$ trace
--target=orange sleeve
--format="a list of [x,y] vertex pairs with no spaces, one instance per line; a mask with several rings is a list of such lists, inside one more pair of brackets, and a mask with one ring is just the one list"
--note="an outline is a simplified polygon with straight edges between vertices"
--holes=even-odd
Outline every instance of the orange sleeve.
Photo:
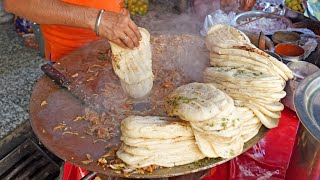
[[[100,38],[96,36],[95,32],[87,29],[70,27],[66,26],[48,25],[41,25],[41,29],[43,33],[45,41],[45,48],[46,58],[53,62],[57,61],[67,54],[93,41],[100,39]],[[105,9],[106,11],[110,11],[120,13],[123,8],[124,8],[123,4],[123,0],[62,0],[65,2],[89,7],[99,9]]]

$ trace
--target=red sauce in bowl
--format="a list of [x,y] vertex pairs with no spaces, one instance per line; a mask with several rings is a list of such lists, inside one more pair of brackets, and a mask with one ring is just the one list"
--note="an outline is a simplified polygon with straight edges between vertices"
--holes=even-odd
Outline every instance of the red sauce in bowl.
[[297,45],[288,43],[280,43],[282,44],[278,44],[275,48],[275,52],[280,55],[283,56],[292,56],[290,57],[296,56],[300,56],[304,54],[304,49],[301,47]]

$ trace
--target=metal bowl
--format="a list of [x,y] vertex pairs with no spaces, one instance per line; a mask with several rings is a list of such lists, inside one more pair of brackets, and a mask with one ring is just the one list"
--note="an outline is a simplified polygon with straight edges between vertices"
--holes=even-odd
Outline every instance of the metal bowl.
[[[272,35],[275,31],[284,30],[288,28],[292,27],[292,23],[291,20],[284,16],[279,15],[275,14],[271,14],[263,11],[249,11],[240,13],[232,20],[232,24],[233,26],[237,26],[241,24],[241,22],[245,22],[246,21],[250,18],[250,19],[255,17],[258,18],[264,16],[267,18],[273,18],[281,20],[286,24],[286,28],[284,29],[274,29],[273,31],[267,32],[263,31],[263,29],[260,30],[266,35]],[[247,30],[241,26],[237,27],[242,30]]]
[[275,32],[272,36],[272,38],[273,42],[277,44],[282,43],[291,43],[298,44],[298,43],[301,38],[299,34],[294,32],[288,31],[279,31]]
[[[285,64],[289,63],[287,62],[299,61],[303,60],[303,59],[305,52],[303,48],[298,45],[290,43],[281,43],[277,45],[276,45],[274,50],[282,59]],[[282,46],[287,46],[282,48],[286,49],[287,51],[296,52],[297,52],[297,55],[290,55],[292,56],[283,53],[279,51],[279,48]],[[296,49],[293,49],[294,48]]]

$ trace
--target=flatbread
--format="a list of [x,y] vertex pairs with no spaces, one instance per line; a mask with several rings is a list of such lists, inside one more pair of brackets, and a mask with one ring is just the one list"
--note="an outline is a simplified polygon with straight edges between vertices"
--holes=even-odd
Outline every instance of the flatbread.
[[120,79],[121,85],[122,87],[125,92],[126,93],[131,97],[135,99],[140,99],[146,96],[150,93],[153,86],[153,76],[151,76],[145,79],[140,81],[140,82],[133,84],[129,84],[121,80]]
[[[251,111],[247,108],[237,107],[233,109],[233,110],[231,113],[223,117],[217,118],[219,117],[215,117],[206,121],[196,122],[191,122],[193,128],[197,128],[197,130],[207,133],[224,130],[232,127],[235,128],[239,128],[241,125],[242,121],[246,121],[242,118],[247,115],[247,111]],[[241,118],[241,122],[240,120]]]
[[198,148],[196,144],[186,147],[181,151],[175,152],[165,151],[169,154],[154,154],[150,156],[139,156],[126,152],[123,145],[120,148],[116,153],[117,156],[124,162],[130,166],[135,168],[139,168],[146,167],[152,165],[156,165],[166,167],[170,167],[182,165],[191,163],[195,161],[197,161],[204,158],[205,157]]
[[146,29],[140,28],[139,29],[142,36],[142,39],[139,46],[132,50],[130,49],[125,49],[111,42],[110,41],[112,53],[113,54],[112,63],[114,71],[120,79],[128,84],[135,84],[149,77],[153,77],[152,68],[152,55],[150,43],[150,34]]
[[261,122],[255,115],[250,119],[248,120],[243,122],[243,126],[245,129],[245,127],[257,124]]
[[248,104],[247,106],[251,109],[260,120],[264,126],[265,126],[270,129],[273,128],[277,127],[279,123],[279,119],[277,118],[271,118],[267,116],[266,116],[262,113],[256,108],[253,106]]
[[139,47],[133,49],[133,50],[129,49],[125,49],[111,42],[110,42],[112,53],[112,63],[113,69],[115,73],[119,78],[121,82],[122,87],[126,94],[133,98],[138,99],[142,98],[149,94],[152,88],[153,84],[154,76],[152,70],[152,55],[150,43],[150,36],[149,32],[145,29],[139,27],[139,30],[142,36]]
[[[194,126],[192,122],[191,121],[191,125],[193,129],[195,129],[200,132],[208,135],[212,135],[218,137],[226,138],[226,139],[235,137],[236,136],[241,133],[241,128],[234,126],[234,127],[232,126],[228,128],[220,130],[214,131],[210,131],[202,130],[204,129],[197,127],[199,126]],[[242,119],[238,119],[235,121],[239,121]]]
[[229,48],[239,44],[244,45],[252,46],[248,37],[242,33],[238,30],[230,26],[220,24],[214,26],[209,29],[205,40],[206,45],[209,49],[212,46],[218,46],[224,48]]
[[245,68],[251,70],[253,70],[265,73],[269,73],[277,76],[280,77],[273,69],[269,67],[265,67],[259,66],[245,62],[237,61],[233,61],[237,59],[232,60],[219,58],[210,58],[210,63],[212,66],[223,67],[228,67]]
[[256,90],[254,92],[253,90],[237,89],[239,90],[227,88],[223,86],[213,83],[217,88],[226,92],[232,97],[235,95],[237,95],[240,97],[261,98],[260,99],[271,101],[269,102],[272,102],[270,103],[279,101],[281,99],[286,96],[286,92],[285,91],[275,92],[269,92],[271,93],[265,92],[260,92]]
[[278,111],[270,111],[264,107],[257,103],[255,103],[251,101],[248,101],[250,102],[246,102],[248,103],[255,107],[262,113],[267,116],[271,117],[272,118],[279,118],[281,117],[281,113]]
[[182,141],[190,140],[194,140],[194,137],[189,136],[175,137],[177,138],[164,139],[146,138],[133,138],[125,136],[121,136],[120,140],[127,145],[131,146],[142,147],[152,147],[155,145],[165,145]]
[[[221,24],[217,24],[213,26],[208,30],[207,35],[215,35],[219,36],[222,41],[223,43],[224,41],[222,40],[228,39],[235,40],[243,42],[250,43],[250,39],[242,32],[237,29],[227,25]],[[220,40],[219,42],[221,42]],[[228,36],[225,36],[226,35]]]
[[246,133],[241,135],[243,140],[245,141],[243,142],[246,142],[250,140],[257,135],[262,125],[261,123],[259,124],[258,125],[253,131],[249,132]]
[[206,137],[208,137],[208,135],[205,135],[205,137],[202,133],[195,130],[194,129],[194,133],[196,140],[197,144],[201,152],[207,157],[213,158],[217,158],[218,156],[214,150],[211,144]]
[[252,102],[256,103],[269,110],[270,111],[279,111],[279,112],[283,110],[284,109],[284,105],[282,103],[278,102],[276,102],[268,104],[254,101],[253,99]]
[[195,139],[191,139],[193,140],[187,140],[173,143],[167,144],[156,145],[148,146],[141,147],[131,146],[124,144],[123,147],[125,151],[131,154],[141,156],[151,156],[155,154],[161,155],[166,155],[169,153],[178,153],[184,151],[185,147],[189,147],[192,146],[192,147],[196,146],[195,143]]
[[[233,49],[225,49],[214,46],[209,50],[216,53],[226,55],[231,54],[246,57],[253,58],[265,64],[266,64],[271,61],[268,58],[271,56],[265,53],[260,53],[264,51],[256,51],[258,50],[254,48],[242,47],[236,47]],[[284,72],[276,66],[272,64],[273,65],[273,69],[285,80],[288,80],[288,78]]]
[[166,117],[152,116],[130,116],[121,121],[121,131],[123,135],[128,137],[135,138],[148,138],[165,139],[181,137],[193,137],[193,133],[190,126],[188,122],[185,122],[176,120],[172,120]]
[[[222,86],[229,89],[239,89],[239,87],[254,90],[256,90],[260,92],[278,92],[283,90],[283,88],[281,85],[275,86],[275,84],[270,83],[262,84],[258,86],[259,85],[247,85],[239,81],[238,84],[232,83],[234,82],[221,81],[221,79],[216,79],[218,78],[204,76],[204,82],[208,83],[212,83],[217,84],[217,85],[222,87]],[[272,86],[274,87],[267,87],[268,85]]]
[[246,81],[263,82],[265,83],[269,81],[278,82],[282,82],[284,81],[280,78],[276,76],[264,73],[258,71],[250,70],[244,68],[226,67],[209,67],[204,70],[204,74],[208,76],[212,76],[220,79],[231,81],[238,81],[236,80]]
[[221,91],[210,84],[200,83],[191,83],[179,87],[167,96],[165,102],[165,106],[167,113],[171,116],[178,116],[182,119],[188,121],[204,121],[209,119],[215,116],[223,111],[226,107],[230,107],[230,104],[233,104],[233,100],[226,94]]

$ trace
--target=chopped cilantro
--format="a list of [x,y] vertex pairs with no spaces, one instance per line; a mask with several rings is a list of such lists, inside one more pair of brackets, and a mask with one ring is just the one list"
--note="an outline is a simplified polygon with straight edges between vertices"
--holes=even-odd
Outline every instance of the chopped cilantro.
[[234,150],[232,148],[230,151],[230,155],[233,156],[235,155]]
[[208,126],[213,127],[214,127],[214,123],[210,123],[212,124],[208,124]]
[[179,103],[183,103],[187,104],[194,100],[198,99],[196,98],[191,98],[180,96],[178,97],[176,97],[169,99],[166,101],[170,106],[175,107],[179,105]]
[[224,122],[220,124],[222,125],[221,126],[224,128],[226,128],[227,124],[228,123]]

